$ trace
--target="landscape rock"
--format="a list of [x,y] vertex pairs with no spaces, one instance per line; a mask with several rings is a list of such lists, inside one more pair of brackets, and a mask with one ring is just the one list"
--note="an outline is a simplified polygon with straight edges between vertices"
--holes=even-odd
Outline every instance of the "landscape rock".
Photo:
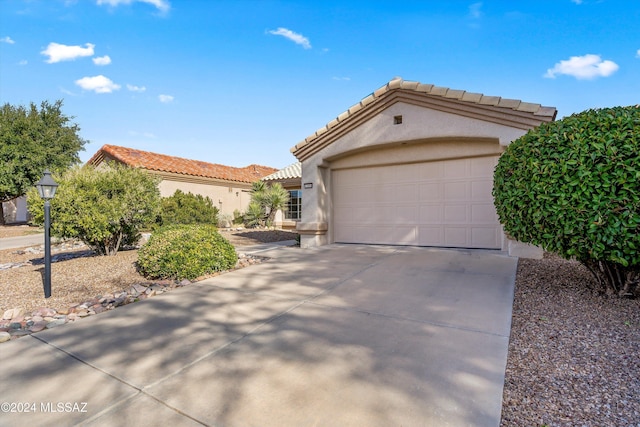
[[[68,322],[74,322],[81,318],[91,316],[117,307],[162,294],[176,288],[191,285],[192,281],[185,279],[179,282],[168,280],[160,280],[153,283],[141,283],[132,285],[124,291],[111,294],[101,295],[89,300],[81,302],[59,310],[46,307],[40,307],[25,316],[25,311],[21,308],[7,309],[0,320],[0,343],[8,341],[27,335],[60,326]],[[238,268],[262,262],[266,258],[243,254],[241,258],[244,260],[235,267]],[[41,248],[27,248],[25,252],[40,253]],[[68,249],[70,244],[66,244]],[[219,272],[214,275],[223,273]]]

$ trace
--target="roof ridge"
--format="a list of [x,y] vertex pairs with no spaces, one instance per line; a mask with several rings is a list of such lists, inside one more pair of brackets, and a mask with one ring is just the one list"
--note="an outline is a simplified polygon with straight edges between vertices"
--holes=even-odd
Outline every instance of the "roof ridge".
[[444,98],[476,105],[503,108],[536,116],[555,118],[557,111],[554,107],[546,107],[539,104],[526,102],[519,100],[485,95],[481,93],[475,93],[461,90],[421,83],[416,81],[405,80],[400,77],[394,77],[393,79],[374,91],[352,106],[292,148],[291,153],[296,151],[327,132],[353,115],[394,90],[404,90],[426,94],[431,96]]

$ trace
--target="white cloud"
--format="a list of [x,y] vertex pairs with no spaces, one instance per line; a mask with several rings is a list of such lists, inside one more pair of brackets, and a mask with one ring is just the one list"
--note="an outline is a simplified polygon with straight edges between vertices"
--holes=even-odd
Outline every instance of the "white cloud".
[[102,75],[91,77],[85,77],[81,79],[75,81],[75,84],[81,87],[82,89],[92,91],[96,93],[110,93],[116,90],[119,90],[121,86],[115,83],[108,78]]
[[555,64],[553,68],[547,70],[544,78],[554,78],[559,74],[569,75],[579,79],[592,79],[598,77],[606,77],[612,74],[620,68],[615,62],[608,60],[602,60],[600,55],[590,54],[582,56],[572,56],[567,60],[563,60]]
[[638,49],[636,53],[636,57],[639,58],[640,58],[640,49]]
[[28,61],[26,60],[22,60],[18,62],[18,65],[24,66],[28,64]]
[[146,87],[142,86],[137,86],[129,84],[126,85],[126,86],[129,91],[136,92],[142,92],[146,91]]
[[483,4],[482,2],[476,2],[478,3],[474,3],[469,6],[469,16],[474,19],[478,19],[481,18],[482,14],[481,8]]
[[170,95],[162,94],[158,96],[158,99],[163,103],[171,103],[174,99],[174,97]]
[[97,5],[101,5],[105,4],[114,7],[118,6],[122,4],[127,5],[137,2],[149,4],[155,6],[159,11],[163,12],[167,12],[170,8],[170,4],[168,0],[97,0],[96,3]]
[[41,51],[41,54],[50,57],[44,62],[53,63],[64,61],[74,60],[80,57],[93,56],[94,54],[94,49],[95,45],[90,43],[86,43],[84,48],[78,45],[74,46],[65,45],[52,42],[47,47],[45,50]]
[[272,30],[268,31],[269,34],[282,36],[292,41],[297,44],[301,45],[305,49],[310,49],[311,47],[310,41],[302,35],[285,28],[281,27],[276,30]]
[[110,57],[108,55],[104,55],[106,56],[92,58],[92,60],[95,65],[99,65],[101,66],[110,64],[112,62]]
[[574,3],[578,5],[582,4],[583,2],[583,0],[570,0]]
[[13,40],[8,36],[5,37],[1,38],[0,37],[0,42],[3,42],[9,44],[15,44],[15,41]]
[[341,77],[336,76],[332,77],[333,80],[342,81],[349,81],[352,79],[349,77]]

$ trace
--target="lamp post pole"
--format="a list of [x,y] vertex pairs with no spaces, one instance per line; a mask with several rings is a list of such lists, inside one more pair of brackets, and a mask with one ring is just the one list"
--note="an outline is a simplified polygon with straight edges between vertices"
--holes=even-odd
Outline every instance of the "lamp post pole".
[[45,222],[44,226],[45,230],[45,261],[44,288],[45,299],[51,297],[51,252],[50,229],[50,200],[46,199],[44,203],[44,208]]
[[58,184],[52,179],[51,174],[48,170],[45,170],[41,179],[36,185],[40,196],[44,201],[44,208],[45,222],[44,226],[45,230],[45,260],[44,276],[43,281],[45,298],[49,298],[51,295],[51,253],[50,230],[50,201],[54,196],[58,186]]

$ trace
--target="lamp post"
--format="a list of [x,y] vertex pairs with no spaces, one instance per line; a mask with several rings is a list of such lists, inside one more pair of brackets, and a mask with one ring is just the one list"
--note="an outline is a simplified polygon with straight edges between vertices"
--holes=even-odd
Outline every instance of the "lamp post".
[[57,189],[58,185],[53,179],[49,170],[45,170],[42,177],[36,185],[40,196],[44,200],[45,230],[45,261],[44,288],[45,298],[49,298],[51,295],[51,256],[50,233],[50,201],[54,196]]

